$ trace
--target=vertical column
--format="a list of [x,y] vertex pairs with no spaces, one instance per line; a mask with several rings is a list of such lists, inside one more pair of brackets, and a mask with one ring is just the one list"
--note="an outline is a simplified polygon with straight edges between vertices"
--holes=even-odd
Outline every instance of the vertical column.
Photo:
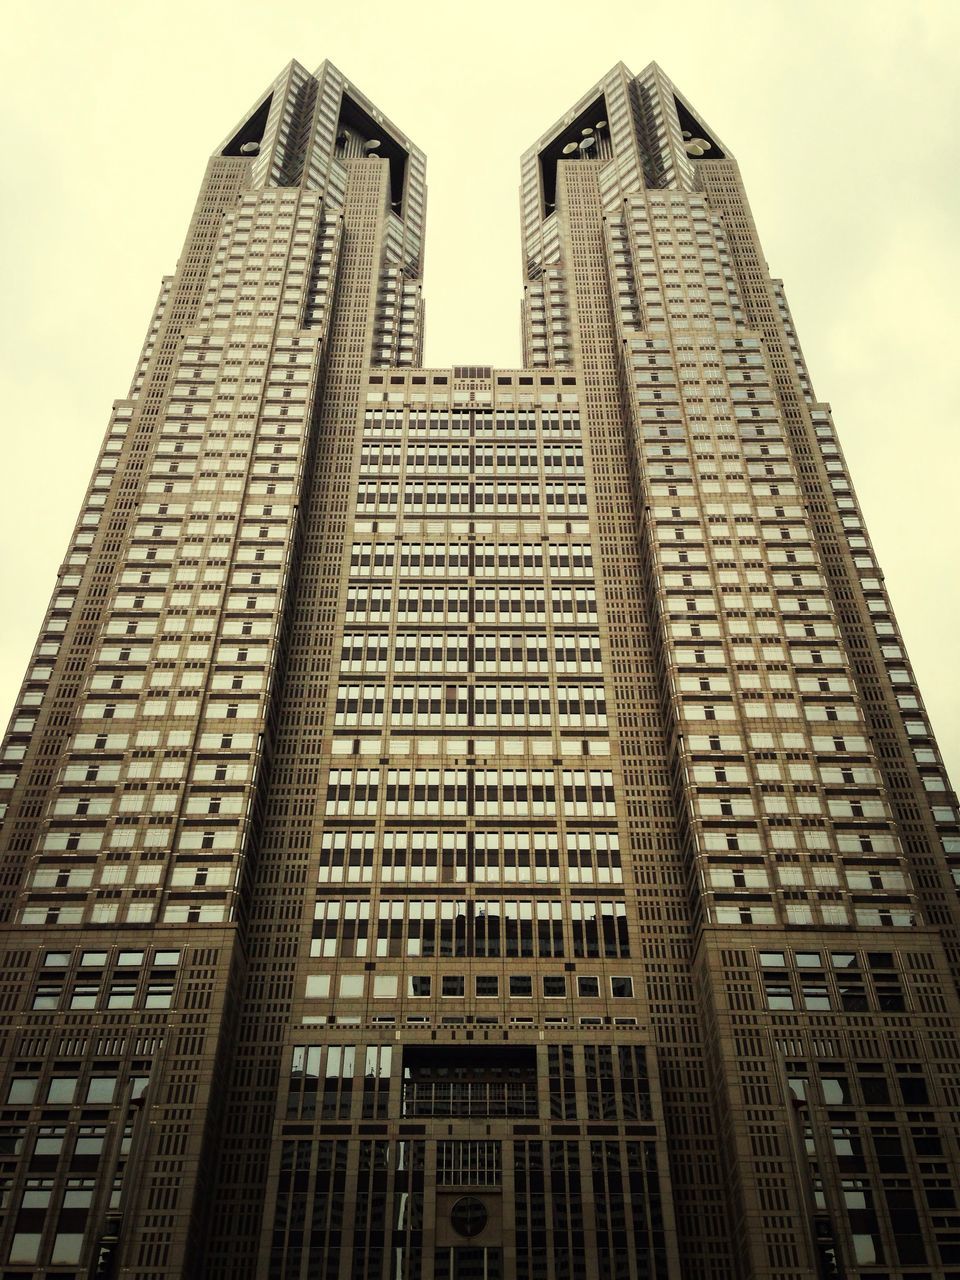
[[317,444],[305,482],[302,517],[303,537],[295,577],[283,694],[278,708],[274,761],[264,802],[262,836],[248,925],[249,959],[242,1011],[234,1050],[226,1129],[219,1166],[207,1272],[211,1278],[255,1274],[261,1243],[262,1217],[283,1044],[294,1000],[293,978],[299,943],[291,934],[300,918],[310,848],[321,805],[320,779],[324,770],[323,735],[338,611],[342,608],[340,587],[349,496],[358,458],[356,447],[362,374],[369,357],[387,194],[386,164],[370,160],[344,161],[348,175],[340,266],[330,317],[329,349],[315,427]]
[[624,425],[626,407],[621,397],[618,344],[609,289],[597,163],[560,163],[558,203],[583,390],[609,631],[608,648],[619,734],[637,918],[648,999],[661,1076],[673,1182],[677,1190],[677,1230],[682,1266],[704,1276],[729,1275],[727,1212],[692,976],[693,946],[680,837],[673,814],[674,785],[665,748],[659,656],[652,624],[649,565],[638,535],[637,511],[642,509],[637,458]]

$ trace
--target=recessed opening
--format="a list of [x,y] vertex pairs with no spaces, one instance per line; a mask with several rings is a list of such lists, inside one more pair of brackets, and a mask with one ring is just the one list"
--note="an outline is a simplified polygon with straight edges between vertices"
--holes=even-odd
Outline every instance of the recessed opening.
[[[694,153],[687,145],[688,152],[693,158],[712,159],[721,159],[725,158],[724,154],[707,132],[704,127],[676,96],[674,100],[681,129],[684,143],[689,144],[699,143]],[[704,148],[703,143],[707,144]]]
[[343,156],[371,155],[386,159],[389,165],[390,181],[390,201],[392,209],[398,214],[402,213],[407,155],[406,150],[352,98],[347,93],[342,97],[336,137],[336,154]]
[[272,92],[234,136],[221,153],[223,157],[240,156],[244,154],[241,149],[245,144],[252,143],[258,144],[262,141],[273,97]]
[[581,154],[580,145],[589,134],[583,131],[595,131],[598,124],[603,123],[605,130],[608,117],[605,99],[602,93],[569,125],[541,151],[539,155],[543,206],[542,215],[546,217],[553,213],[556,205],[556,183],[557,163],[564,155],[564,148],[575,147],[570,154],[574,158]]

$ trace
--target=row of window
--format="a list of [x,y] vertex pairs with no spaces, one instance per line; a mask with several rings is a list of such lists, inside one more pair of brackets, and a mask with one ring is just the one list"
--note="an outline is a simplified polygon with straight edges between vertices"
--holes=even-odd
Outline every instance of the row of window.
[[[623,900],[571,899],[564,919],[564,904],[558,899],[508,900],[431,898],[380,900],[375,910],[369,899],[321,899],[315,904],[310,953],[315,956],[416,956],[541,957],[630,957],[626,904]],[[371,929],[375,926],[374,945],[370,951]]]
[[[435,993],[444,998],[466,998],[469,978],[462,974],[443,974],[436,978],[431,974],[375,975],[340,973],[335,980],[328,974],[311,974],[306,981],[305,995],[309,999],[353,999],[396,1000],[402,995],[409,999],[431,998]],[[632,999],[634,994],[633,978],[629,975],[584,975],[542,974],[538,985],[532,975],[511,973],[502,977],[497,974],[477,974],[473,976],[471,994],[478,999],[499,998],[501,994],[513,998],[532,998],[537,984],[544,999],[566,999],[572,996],[583,999],[598,999],[605,995],[615,999]]]
[[437,671],[517,674],[555,671],[559,674],[602,671],[601,637],[596,633],[556,633],[552,638],[543,633],[478,633],[474,635],[455,632],[433,633],[418,631],[408,633],[398,632],[392,641],[387,633],[349,632],[342,637],[341,668],[342,673],[364,670],[403,673],[414,671]]
[[[558,789],[553,771],[518,769],[491,770],[481,769],[387,769],[384,776],[380,770],[331,769],[326,792],[326,814],[375,814],[382,801],[386,815],[417,814],[430,815],[524,816],[556,812]],[[564,812],[572,816],[616,816],[616,798],[612,771],[604,770],[562,770],[559,794]]]
[[557,831],[480,831],[470,834],[462,831],[388,830],[379,837],[372,831],[326,831],[322,837],[318,877],[320,883],[372,883],[376,866],[379,882],[437,882],[442,879],[465,883],[501,882],[534,883],[559,883],[562,868],[570,883],[622,883],[623,877],[617,832],[567,832],[562,863]]
[[451,576],[465,573],[511,575],[534,573],[541,576],[547,566],[555,574],[590,576],[593,571],[592,549],[588,543],[556,544],[529,543],[443,542],[421,544],[405,542],[353,543],[350,555],[350,569],[353,574],[388,573],[399,567],[400,573],[422,576],[439,575]]

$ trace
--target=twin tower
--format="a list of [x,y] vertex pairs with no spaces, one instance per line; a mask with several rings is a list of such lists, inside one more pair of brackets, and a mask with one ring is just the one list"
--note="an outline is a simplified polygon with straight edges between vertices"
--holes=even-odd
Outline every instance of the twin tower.
[[957,1127],[960,830],[957,811],[855,498],[827,405],[815,397],[780,282],[769,277],[735,159],[659,68],[614,68],[522,157],[524,369],[422,368],[424,155],[334,67],[289,65],[210,160],[176,273],[164,280],[130,392],[116,403],[3,748],[0,1168],[9,1210],[0,1243],[1,1280],[174,1280],[923,1280],[960,1276]]

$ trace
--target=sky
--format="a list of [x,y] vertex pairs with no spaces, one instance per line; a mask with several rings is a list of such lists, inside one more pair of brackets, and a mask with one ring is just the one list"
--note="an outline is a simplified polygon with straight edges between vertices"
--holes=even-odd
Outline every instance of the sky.
[[4,162],[0,168],[2,466],[0,470],[0,715],[5,719],[18,690],[114,399],[126,394],[162,275],[173,271],[208,156],[291,57],[313,69],[327,56],[427,153],[429,191],[425,266],[426,364],[519,365],[521,274],[518,189],[520,154],[618,60],[637,72],[656,59],[740,163],[771,272],[783,280],[818,396],[829,401],[896,613],[948,766],[960,782],[959,599],[957,565],[958,286],[960,282],[960,6],[953,0],[690,0],[682,6],[619,0],[602,6],[555,0],[548,5],[490,0],[475,6],[378,0],[342,5],[167,0],[163,3],[50,0],[18,8],[5,23],[0,69]]

